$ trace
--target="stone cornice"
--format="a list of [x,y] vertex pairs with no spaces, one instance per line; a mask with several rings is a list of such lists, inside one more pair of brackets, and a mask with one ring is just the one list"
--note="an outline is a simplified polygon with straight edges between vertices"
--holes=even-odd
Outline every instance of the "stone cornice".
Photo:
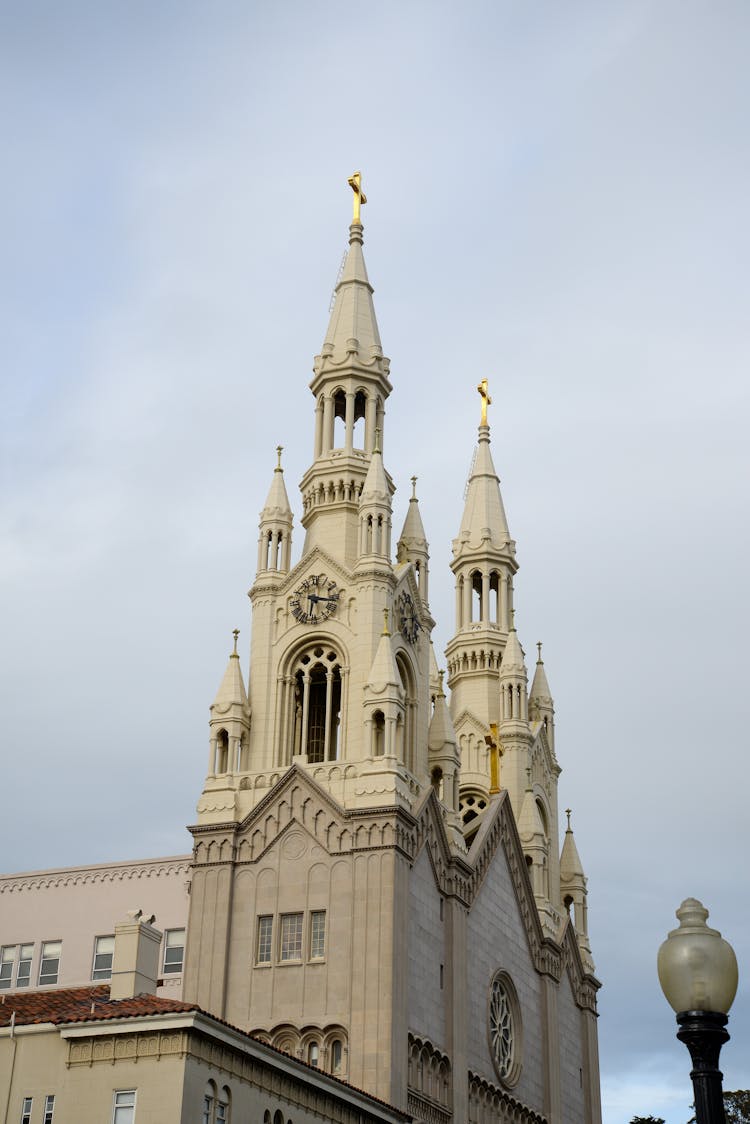
[[529,1108],[515,1098],[508,1092],[481,1076],[468,1071],[470,1104],[473,1098],[478,1101],[482,1101],[492,1109],[497,1108],[501,1114],[493,1115],[493,1119],[509,1124],[547,1124],[547,1118]]
[[191,855],[185,855],[159,859],[123,862],[23,873],[12,875],[0,876],[0,894],[79,884],[91,884],[164,877],[176,874],[190,875]]

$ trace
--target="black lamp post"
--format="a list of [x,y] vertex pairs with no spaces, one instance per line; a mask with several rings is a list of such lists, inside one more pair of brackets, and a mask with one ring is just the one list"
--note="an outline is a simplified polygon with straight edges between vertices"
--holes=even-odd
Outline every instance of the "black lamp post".
[[689,897],[675,913],[680,922],[679,928],[671,931],[659,950],[657,966],[660,983],[665,996],[676,1013],[679,1029],[676,1035],[689,1049],[693,1065],[691,1076],[693,1083],[697,1124],[725,1124],[721,1073],[718,1067],[720,1048],[729,1038],[726,1026],[729,1011],[737,989],[738,977],[737,961],[733,949],[718,931],[707,927],[708,912],[698,900]]

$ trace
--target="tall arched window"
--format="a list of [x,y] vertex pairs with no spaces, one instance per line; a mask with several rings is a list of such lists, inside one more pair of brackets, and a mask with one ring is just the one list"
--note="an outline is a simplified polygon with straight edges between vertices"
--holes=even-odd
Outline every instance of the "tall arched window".
[[410,663],[403,653],[399,652],[396,657],[396,662],[404,693],[404,701],[405,721],[401,727],[397,729],[397,752],[400,758],[409,769],[414,771],[415,767],[414,756],[417,700],[414,675]]
[[227,731],[223,729],[219,731],[217,739],[216,764],[216,773],[221,774],[228,772],[229,754],[229,737]]
[[341,672],[339,659],[336,652],[318,645],[311,651],[305,652],[297,662],[294,678],[294,754],[306,754],[311,763],[337,760],[339,753],[339,735],[341,704]]

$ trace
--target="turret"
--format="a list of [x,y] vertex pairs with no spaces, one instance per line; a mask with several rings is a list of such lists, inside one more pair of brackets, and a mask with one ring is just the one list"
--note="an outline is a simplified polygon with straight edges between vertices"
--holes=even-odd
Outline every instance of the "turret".
[[572,913],[571,920],[574,925],[577,942],[585,966],[593,973],[594,967],[589,941],[587,923],[587,882],[578,852],[570,822],[571,810],[566,808],[567,827],[560,859],[560,881],[563,905]]
[[208,775],[218,777],[243,771],[248,769],[247,754],[250,726],[250,712],[237,649],[239,630],[235,629],[233,633],[234,639],[234,649],[229,658],[228,664],[215,699],[210,708],[210,745]]
[[554,753],[554,705],[542,658],[542,642],[537,642],[538,657],[528,702],[529,718],[531,722],[539,722],[543,724],[550,747]]
[[359,502],[359,527],[358,560],[369,564],[378,559],[390,566],[391,550],[391,492],[383,464],[382,454],[379,445],[379,434],[376,434],[376,443],[362,490]]
[[257,567],[258,575],[286,574],[290,568],[293,517],[284,482],[281,460],[282,446],[277,446],[278,461],[266,502],[260,516]]
[[428,579],[429,547],[421,517],[416,492],[417,477],[411,477],[412,493],[403,527],[397,546],[397,563],[411,562],[415,571],[420,597],[424,605],[428,605]]
[[530,760],[529,754],[532,738],[528,721],[527,686],[527,674],[524,656],[513,622],[508,635],[499,675],[499,709],[498,732],[503,750],[501,786],[508,789],[513,809],[517,819],[520,814]]
[[387,757],[404,761],[404,691],[394,656],[388,622],[388,610],[384,610],[384,626],[368,678],[364,696],[364,718],[366,734],[366,742],[369,746],[369,756],[373,758]]

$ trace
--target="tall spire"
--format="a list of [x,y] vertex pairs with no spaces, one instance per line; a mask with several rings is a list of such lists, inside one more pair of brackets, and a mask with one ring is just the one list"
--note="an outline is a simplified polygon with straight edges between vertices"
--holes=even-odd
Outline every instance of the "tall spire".
[[[384,357],[373,302],[373,289],[368,277],[362,249],[363,231],[359,209],[366,200],[361,187],[361,173],[355,173],[349,181],[355,193],[354,219],[349,228],[349,248],[341,278],[336,285],[334,303],[321,352],[315,357],[310,387],[316,401],[315,418],[314,460],[301,481],[304,511],[301,519],[307,533],[304,554],[319,544],[338,554],[346,565],[354,565],[359,549],[358,500],[375,446],[376,429],[380,431],[380,446],[383,450],[385,403],[391,391],[388,359]],[[391,495],[396,490],[388,480]]]
[[467,489],[463,515],[458,539],[454,543],[454,554],[458,542],[459,548],[476,549],[488,544],[497,549],[506,549],[511,541],[497,475],[490,450],[490,427],[487,421],[487,407],[493,400],[489,397],[487,380],[483,379],[478,388],[482,401],[481,421],[478,430],[478,443]]
[[497,475],[490,450],[490,431],[486,412],[491,402],[487,380],[483,379],[477,387],[481,400],[481,415],[476,449],[466,492],[464,509],[458,536],[454,540],[451,567],[456,579],[456,622],[455,633],[446,650],[453,712],[456,716],[467,709],[481,725],[487,726],[498,721],[496,680],[509,628],[513,599],[513,577],[518,568],[515,558],[515,544],[510,536]]

